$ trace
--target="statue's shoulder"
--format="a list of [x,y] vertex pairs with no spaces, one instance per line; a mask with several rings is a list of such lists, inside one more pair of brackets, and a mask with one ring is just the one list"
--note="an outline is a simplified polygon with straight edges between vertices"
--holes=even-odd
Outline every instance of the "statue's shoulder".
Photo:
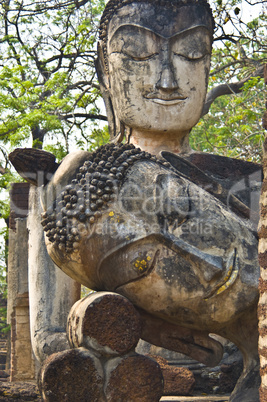
[[181,154],[177,155],[170,152],[161,152],[161,156],[167,160],[177,172],[209,192],[229,206],[229,202],[232,209],[237,213],[245,217],[251,216],[251,210],[255,211],[255,215],[258,216],[258,209],[261,185],[263,177],[262,166],[256,163],[246,161],[212,154],[197,152],[189,154]]
[[252,175],[258,174],[258,180],[261,181],[262,179],[262,166],[256,163],[238,159],[217,155],[206,153],[199,152],[195,152],[187,155],[182,155],[183,159],[187,160],[207,174],[215,178],[236,182],[236,181]]
[[167,160],[175,169],[187,176],[199,176],[204,175],[208,178],[213,179],[221,183],[225,187],[230,188],[237,182],[244,179],[249,178],[260,183],[262,182],[263,175],[262,166],[259,164],[238,159],[200,152],[195,152],[188,154],[179,154],[179,155],[169,152],[162,152],[161,156]]

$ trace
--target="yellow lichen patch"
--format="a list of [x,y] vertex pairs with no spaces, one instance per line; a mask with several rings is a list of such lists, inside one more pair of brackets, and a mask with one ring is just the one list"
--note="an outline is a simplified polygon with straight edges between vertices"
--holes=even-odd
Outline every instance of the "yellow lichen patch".
[[217,295],[224,291],[224,289],[225,291],[227,287],[225,286],[227,285],[224,285],[220,287],[216,293]]
[[[209,298],[220,294],[229,288],[234,283],[238,276],[239,270],[239,259],[238,255],[233,254],[230,259],[234,262],[232,263],[231,263],[227,266],[228,270],[223,280],[223,284],[216,289],[214,291],[209,297],[204,300],[208,300]],[[235,260],[234,258],[235,255]]]
[[140,272],[146,272],[149,267],[149,262],[151,259],[151,257],[149,256],[145,256],[143,255],[138,258],[133,262],[134,268]]
[[224,278],[224,282],[228,281],[229,277],[230,278],[233,268],[232,264],[229,268],[229,269],[225,277]]
[[112,211],[110,211],[109,214],[109,216],[112,216],[110,217],[114,216],[114,212]]
[[232,273],[230,277],[228,279],[225,284],[218,289],[216,293],[217,295],[221,293],[231,286],[233,284],[237,277],[238,273],[238,268],[235,268]]

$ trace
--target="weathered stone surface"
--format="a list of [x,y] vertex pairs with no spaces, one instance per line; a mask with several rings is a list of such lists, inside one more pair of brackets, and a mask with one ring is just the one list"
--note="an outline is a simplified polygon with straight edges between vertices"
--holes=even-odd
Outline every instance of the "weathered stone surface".
[[191,395],[193,390],[195,381],[193,374],[189,370],[185,368],[171,367],[165,366],[167,367],[162,368],[162,372],[164,380],[164,395]]
[[[55,241],[47,238],[48,250],[52,258],[62,269],[88,286],[92,285],[97,289],[107,289],[121,294],[130,299],[133,303],[154,315],[181,325],[217,333],[252,305],[256,306],[258,295],[257,285],[259,268],[257,257],[257,240],[250,225],[232,213],[222,204],[204,190],[175,174],[171,167],[149,159],[144,155],[145,160],[139,160],[127,169],[125,180],[118,183],[118,198],[113,201],[109,207],[100,209],[100,215],[93,224],[85,221],[85,228],[77,242],[77,249],[70,254]],[[70,218],[66,215],[67,224],[79,226],[79,218]],[[160,199],[152,197],[156,186],[160,194]],[[230,294],[229,289],[232,285],[235,290]],[[128,149],[120,147],[127,155]],[[88,210],[93,206],[90,199]],[[75,207],[70,213],[75,213]]]
[[[28,282],[28,239],[27,222],[26,218],[18,218],[15,219],[13,229],[9,229],[9,246],[8,265],[9,269],[8,276],[8,297],[7,322],[11,324],[10,341],[10,375],[11,381],[29,381],[35,379],[35,364],[32,353],[30,334],[29,305]],[[18,202],[10,206],[15,210],[16,215],[20,216],[25,209],[25,203]]]
[[107,380],[105,390],[105,394],[108,402],[132,402],[136,401],[141,402],[154,402],[159,401],[163,393],[163,377],[159,365],[153,360],[147,357],[135,354],[133,355],[123,357],[119,357],[109,361],[106,366],[106,370]]
[[[214,23],[210,7],[205,1],[181,2],[110,0],[102,16],[97,66],[100,85],[106,103],[112,139],[121,141],[125,135],[125,145],[110,144],[91,154],[80,152],[64,160],[43,192],[44,204],[43,224],[49,254],[55,263],[68,275],[94,290],[114,291],[128,298],[135,305],[163,321],[186,328],[180,336],[175,331],[175,339],[166,336],[156,340],[160,346],[171,346],[177,350],[184,348],[197,358],[201,356],[210,361],[219,355],[217,346],[209,350],[208,333],[215,333],[233,341],[242,351],[244,358],[244,370],[237,387],[231,398],[231,402],[257,401],[258,369],[256,308],[258,300],[258,284],[259,268],[257,254],[257,240],[252,223],[235,214],[241,211],[241,217],[251,218],[248,206],[235,197],[220,177],[212,181],[213,191],[208,191],[205,173],[195,167],[192,179],[176,166],[174,155],[169,162],[156,156],[162,151],[191,154],[189,143],[189,132],[201,117],[207,89]],[[127,367],[134,378],[137,356],[127,356],[111,371],[107,387],[111,400],[115,397],[109,384],[119,383],[119,400],[126,398],[125,384],[130,387],[129,378],[122,374]],[[194,331],[201,331],[204,336],[194,337]]]
[[185,368],[181,367],[169,366],[167,360],[162,357],[153,355],[149,356],[156,361],[160,366],[163,375],[164,381],[164,395],[174,396],[176,395],[180,396],[185,395],[192,395],[194,388],[195,381],[194,376],[191,371]]
[[259,218],[259,201],[262,178],[262,168],[260,164],[217,155],[205,154],[200,152],[196,152],[181,156],[168,152],[164,152],[160,153],[185,177],[204,188],[210,193],[227,205],[227,207],[240,216],[248,219],[253,223],[256,231]]
[[117,294],[106,292],[97,292],[86,297],[76,302],[70,312],[68,319],[67,331],[68,337],[71,347],[78,347],[82,346],[90,349],[92,348],[96,351],[106,355],[118,355],[125,354],[136,346],[140,338],[141,332],[141,323],[139,314],[129,300]]
[[21,381],[13,382],[4,382],[4,383],[0,381],[0,401],[6,402],[10,402],[15,401],[19,402],[26,401],[24,402],[37,401],[41,401],[41,397],[37,387],[34,382],[19,382]]
[[56,171],[58,165],[55,161],[55,156],[49,152],[37,149],[31,148],[26,148],[22,149],[16,149],[8,156],[13,165],[21,176],[29,182],[35,185],[39,185],[40,186],[47,183],[50,179],[52,174]]
[[161,319],[148,313],[143,310],[139,309],[142,322],[142,333],[141,338],[157,346],[166,348],[178,352],[182,352],[188,356],[192,357],[208,366],[214,366],[220,362],[223,352],[222,346],[220,342],[209,336],[209,332],[197,330],[193,330],[179,326]]
[[[78,173],[67,171],[61,164],[45,191],[52,195],[57,184],[62,184],[62,191],[60,195],[51,199],[43,218],[48,251],[52,259],[68,274],[95,290],[111,290],[123,295],[136,305],[152,315],[173,324],[188,328],[189,333],[179,345],[179,335],[173,344],[182,353],[182,346],[198,360],[201,348],[187,348],[196,342],[191,334],[196,330],[219,334],[235,342],[242,351],[246,362],[250,361],[245,368],[243,379],[257,368],[256,308],[258,299],[258,281],[259,269],[257,251],[257,240],[252,223],[239,217],[227,206],[228,192],[224,192],[224,198],[219,200],[220,186],[211,194],[197,182],[185,177],[170,159],[171,164],[140,149],[135,149],[129,145],[111,145],[100,148],[87,158]],[[145,23],[149,27],[148,10],[155,14],[157,7],[150,4],[141,11],[145,14],[140,19],[134,4],[133,23]],[[110,31],[116,36],[122,14],[110,24]],[[160,346],[172,348],[170,336],[161,341]],[[132,93],[127,95],[129,101],[122,100],[121,106],[133,102]],[[207,357],[210,351],[205,343],[199,344]],[[66,233],[62,236],[54,232],[61,231],[61,224]],[[119,46],[120,40],[114,38],[114,47]],[[153,116],[161,113],[155,105]],[[112,196],[102,193],[106,186]],[[126,47],[132,42],[126,31],[127,40]],[[113,58],[121,58],[117,53],[125,55],[120,49]],[[159,105],[166,104],[166,99],[160,99]],[[232,198],[234,208],[240,203]],[[140,37],[134,28],[133,37]],[[112,97],[118,89],[112,87]],[[137,98],[138,87],[133,87]],[[134,76],[138,72],[133,65]],[[167,16],[163,9],[163,20]],[[123,12],[132,7],[127,5]],[[147,134],[144,126],[142,134]],[[157,36],[157,27],[153,27]],[[245,388],[250,383],[246,380]],[[69,236],[68,227],[72,230]],[[143,339],[151,341],[151,337]]]
[[42,362],[51,354],[69,348],[66,333],[66,324],[69,311],[72,306],[80,297],[80,285],[58,269],[48,256],[44,241],[44,235],[40,221],[41,208],[40,189],[32,186],[30,190],[30,195],[29,200],[30,210],[28,219],[29,247],[28,246],[29,254],[28,258],[29,270],[28,276],[29,280],[30,316],[30,324],[32,348],[37,361]]
[[10,212],[9,225],[9,229],[16,231],[16,223],[15,219],[18,218],[26,218],[28,214],[28,204],[29,190],[30,186],[29,183],[13,183],[9,193],[10,197]]
[[96,401],[100,402],[105,401],[103,394],[103,373],[101,364],[95,356],[86,349],[80,348],[56,353],[48,357],[44,363],[39,374],[38,385],[43,401],[48,402],[72,402],[76,401],[83,402]]
[[[129,5],[125,2],[119,2],[111,1],[103,14],[100,27],[99,59],[97,71],[108,114],[108,119],[111,138],[117,137],[119,132],[131,127],[131,142],[138,132],[140,141],[147,149],[154,142],[154,154],[163,146],[167,146],[176,137],[172,144],[176,152],[189,150],[187,134],[200,118],[205,96],[211,49],[211,38],[213,30],[213,22],[210,11],[206,4],[202,2],[203,8],[191,3],[191,11],[186,7],[181,7],[184,3],[175,2],[167,3],[153,2],[153,7],[149,1],[145,3],[137,1]],[[201,32],[195,32],[196,37],[188,35],[182,40],[183,45],[179,46],[179,33],[199,24],[199,20],[207,28]],[[194,52],[205,53],[205,57],[198,63],[197,70],[193,63],[186,62],[189,48]],[[167,53],[167,48],[177,47],[183,57],[176,58],[171,56],[172,52]],[[125,28],[117,29],[124,24]],[[158,57],[151,57],[156,53]]]
[[227,402],[230,400],[228,396],[222,395],[207,395],[203,396],[198,395],[198,396],[191,397],[193,396],[187,397],[189,396],[169,397],[164,397],[160,400],[163,402],[163,401],[168,402],[214,402]]
[[219,364],[214,367],[207,367],[199,365],[199,367],[189,366],[190,371],[192,369],[195,379],[195,392],[199,393],[214,394],[212,393],[221,394],[230,394],[234,389],[239,378],[242,373],[243,369],[243,361],[242,354],[234,344],[230,342],[225,340],[224,343],[224,353],[223,358]]
[[6,370],[0,370],[0,381],[4,381],[2,380],[5,379],[11,376],[10,375]]

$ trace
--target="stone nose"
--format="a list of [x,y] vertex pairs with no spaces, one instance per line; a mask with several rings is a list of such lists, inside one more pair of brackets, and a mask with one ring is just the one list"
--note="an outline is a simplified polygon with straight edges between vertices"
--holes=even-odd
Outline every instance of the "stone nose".
[[161,70],[160,78],[156,85],[156,88],[165,91],[173,91],[177,89],[178,88],[178,84],[175,78],[175,77],[172,66],[170,62],[164,64],[166,65],[164,66],[162,72]]

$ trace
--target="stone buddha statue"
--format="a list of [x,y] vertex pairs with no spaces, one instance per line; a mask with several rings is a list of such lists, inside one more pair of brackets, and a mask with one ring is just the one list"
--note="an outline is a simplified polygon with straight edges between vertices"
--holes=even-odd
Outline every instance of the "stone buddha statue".
[[104,12],[101,20],[97,67],[98,75],[107,110],[111,140],[120,142],[125,135],[128,142],[154,154],[164,150],[176,153],[190,153],[189,140],[189,133],[193,126],[199,121],[206,95],[210,62],[212,39],[214,23],[208,4],[204,2],[155,2],[114,2],[109,3]]
[[[257,308],[259,267],[257,257],[257,238],[250,204],[251,188],[236,185],[250,178],[256,187],[259,167],[255,164],[194,152],[189,145],[190,130],[200,119],[206,97],[214,24],[210,7],[205,0],[196,1],[184,0],[163,1],[111,0],[106,7],[101,20],[97,67],[98,76],[107,111],[111,142],[92,153],[81,151],[70,154],[64,159],[43,191],[42,199],[44,210],[42,218],[48,252],[53,261],[69,276],[93,290],[113,291],[127,297],[144,317],[142,337],[153,344],[181,352],[209,364],[216,364],[221,355],[220,345],[208,335],[214,333],[229,339],[239,347],[244,357],[244,370],[230,401],[257,402],[259,381],[257,346]],[[174,337],[168,337],[169,325],[178,327]],[[182,338],[184,328],[192,334],[191,341]]]

